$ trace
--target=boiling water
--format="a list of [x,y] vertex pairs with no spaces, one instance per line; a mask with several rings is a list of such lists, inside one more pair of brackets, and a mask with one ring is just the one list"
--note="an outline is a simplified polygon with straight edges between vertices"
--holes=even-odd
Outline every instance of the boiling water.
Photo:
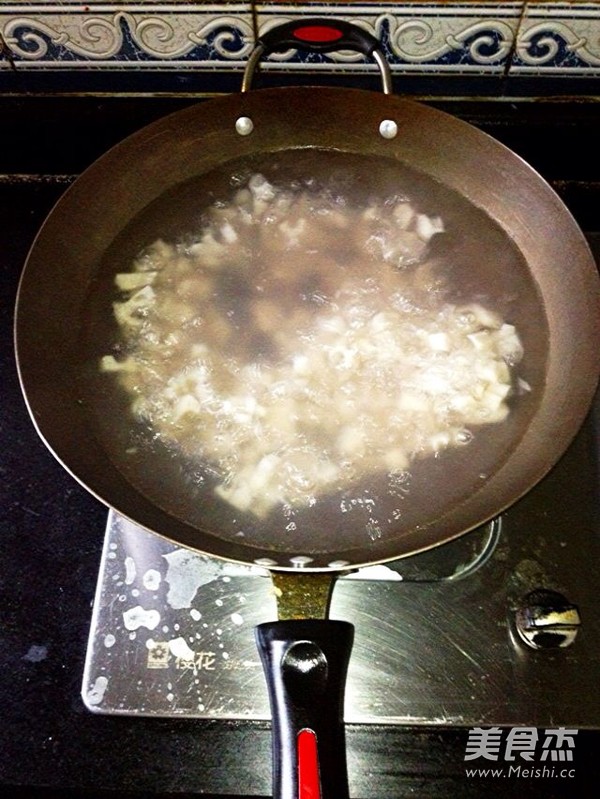
[[[91,296],[87,342],[86,391],[93,399],[98,434],[119,469],[154,502],[185,521],[226,538],[241,538],[255,544],[306,552],[338,549],[341,535],[346,547],[364,546],[365,540],[396,535],[441,515],[483,483],[513,450],[535,408],[543,386],[547,327],[541,302],[521,255],[505,233],[484,214],[456,194],[396,162],[362,156],[311,150],[294,150],[226,164],[221,169],[178,187],[150,206],[122,232],[108,252]],[[355,285],[367,286],[373,280],[380,303],[393,294],[414,307],[416,275],[420,281],[417,293],[422,307],[440,300],[460,306],[478,303],[517,327],[526,354],[512,378],[533,389],[510,400],[511,413],[502,424],[479,427],[467,448],[442,450],[392,468],[377,463],[311,496],[311,502],[283,501],[234,506],[214,492],[223,482],[224,452],[203,457],[159,428],[131,415],[131,394],[119,387],[113,375],[98,375],[98,360],[109,351],[122,360],[125,354],[122,332],[115,326],[111,304],[120,298],[114,287],[114,274],[130,272],[135,259],[158,239],[192,249],[204,229],[258,173],[286,196],[322,198],[315,202],[351,217],[352,225],[327,238],[320,248],[290,247],[277,226],[261,251],[247,239],[240,243],[251,265],[243,278],[230,269],[219,276],[219,291],[211,291],[216,312],[232,329],[223,343],[212,332],[208,339],[220,360],[277,361],[275,337],[249,320],[249,290],[267,295],[270,307],[279,293],[280,304],[266,316],[279,320],[275,334],[285,328],[290,316],[307,308],[311,315],[336,299],[336,286],[351,275]],[[380,251],[357,254],[356,226],[366,210],[375,208],[377,232],[402,200],[407,200],[418,216],[443,220],[444,232],[422,247],[417,241],[406,251],[392,253],[393,268],[387,267]],[[306,320],[295,320],[290,329],[307,332]],[[371,237],[381,251],[382,235]],[[365,275],[356,274],[364,262]]]

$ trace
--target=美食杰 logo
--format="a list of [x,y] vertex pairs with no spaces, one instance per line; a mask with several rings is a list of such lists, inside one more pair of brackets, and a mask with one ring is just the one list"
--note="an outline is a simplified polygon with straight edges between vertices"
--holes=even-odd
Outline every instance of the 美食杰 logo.
[[[532,727],[516,727],[509,729],[498,727],[481,728],[476,727],[469,730],[464,760],[473,766],[465,767],[466,777],[574,778],[575,770],[572,764],[574,760],[575,738],[579,730],[561,727],[542,730]],[[496,763],[492,767],[490,761]]]

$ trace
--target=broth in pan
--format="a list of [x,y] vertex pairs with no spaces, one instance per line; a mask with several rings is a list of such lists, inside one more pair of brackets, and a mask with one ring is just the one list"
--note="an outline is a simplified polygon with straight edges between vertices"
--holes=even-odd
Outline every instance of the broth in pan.
[[525,428],[544,384],[546,325],[542,305],[519,251],[490,219],[457,195],[395,162],[330,151],[293,150],[231,164],[178,188],[148,208],[107,252],[104,270],[91,296],[86,386],[93,394],[98,431],[120,469],[155,502],[185,520],[224,537],[243,537],[263,546],[276,532],[304,553],[327,548],[327,537],[340,528],[361,547],[365,538],[400,535],[403,529],[432,519],[477,487],[504,462]]

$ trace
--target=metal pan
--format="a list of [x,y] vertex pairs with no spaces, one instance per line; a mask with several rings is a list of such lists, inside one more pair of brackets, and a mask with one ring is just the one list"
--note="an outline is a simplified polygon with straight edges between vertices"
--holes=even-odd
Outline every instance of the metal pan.
[[[55,206],[34,242],[20,283],[16,314],[16,347],[20,379],[32,419],[43,440],[65,468],[95,496],[141,526],[198,551],[242,562],[265,564],[277,572],[329,573],[401,557],[445,542],[498,515],[536,484],[558,460],[583,422],[596,385],[600,363],[600,314],[598,274],[582,233],[556,194],[527,164],[497,142],[467,124],[428,107],[392,96],[345,89],[288,88],[247,92],[204,102],[152,124],[113,148],[82,175]],[[393,514],[399,498],[377,479],[360,487],[379,508],[376,521],[365,503],[340,516],[340,500],[295,517],[295,530],[284,530],[290,522],[281,508],[264,520],[243,519],[206,489],[191,490],[188,469],[151,450],[132,458],[128,452],[132,427],[117,400],[100,389],[88,366],[97,359],[98,318],[111,309],[110,280],[126,261],[159,235],[174,235],[194,218],[194,198],[220,196],[213,184],[247,162],[268,172],[290,163],[336,169],[368,158],[373,189],[406,175],[429,196],[452,200],[458,240],[466,249],[461,275],[476,275],[481,267],[501,295],[514,286],[519,300],[511,306],[525,347],[524,376],[534,390],[520,400],[509,420],[486,434],[485,445],[453,459],[435,458],[416,478],[400,514]],[[347,797],[341,717],[343,679],[351,642],[351,627],[345,623],[313,620],[263,626],[258,635],[273,702],[277,756],[275,796],[299,797],[298,761],[303,775],[319,771],[321,797]],[[300,26],[287,25],[263,38],[252,64],[266,51],[295,45],[319,49],[354,48],[383,61],[375,40],[352,26],[327,20],[308,20]],[[325,598],[327,591],[317,579],[317,595]]]

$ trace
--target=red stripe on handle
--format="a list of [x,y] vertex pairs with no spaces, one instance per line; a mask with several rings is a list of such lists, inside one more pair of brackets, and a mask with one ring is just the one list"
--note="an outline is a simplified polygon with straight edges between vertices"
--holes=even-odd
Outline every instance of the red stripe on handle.
[[316,735],[311,729],[303,729],[298,733],[297,740],[298,778],[298,799],[321,799],[319,767]]
[[306,42],[323,43],[337,41],[343,37],[343,32],[333,27],[319,26],[304,26],[294,30],[293,37]]

